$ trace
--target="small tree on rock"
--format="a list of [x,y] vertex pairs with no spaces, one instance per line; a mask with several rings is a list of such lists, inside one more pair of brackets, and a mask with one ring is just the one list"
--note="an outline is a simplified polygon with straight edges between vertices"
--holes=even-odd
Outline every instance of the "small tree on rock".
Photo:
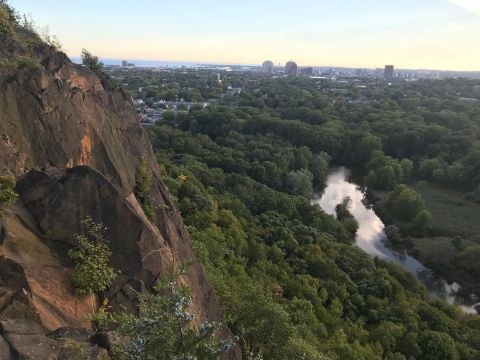
[[0,179],[0,219],[4,216],[2,211],[5,207],[9,205],[16,199],[18,195],[14,191],[16,185],[16,181],[14,177],[8,176],[1,176]]
[[219,332],[221,325],[216,323],[202,322],[197,328],[194,324],[195,316],[190,310],[191,302],[190,289],[184,285],[179,285],[178,276],[184,273],[184,269],[179,272],[172,272],[163,279],[159,281],[155,288],[155,295],[139,295],[140,303],[140,316],[138,317],[128,312],[112,315],[112,320],[118,327],[118,331],[128,340],[114,350],[117,359],[166,360],[217,360],[234,345],[235,341],[231,339],[219,340]]
[[87,50],[86,49],[82,49],[81,54],[82,64],[87,67],[91,69],[93,71],[100,71],[103,67],[104,64],[101,62],[97,56],[95,56]]
[[88,216],[83,222],[87,228],[86,234],[76,236],[77,243],[77,247],[68,252],[69,257],[73,259],[75,266],[75,271],[73,279],[74,286],[77,294],[82,295],[97,293],[106,290],[116,277],[116,272],[109,264],[110,258],[112,254],[104,236],[105,228],[103,224],[97,224]]
[[157,208],[154,199],[150,194],[152,188],[153,180],[153,176],[151,171],[148,166],[148,163],[145,157],[146,156],[142,156],[140,164],[136,178],[136,185],[134,190],[137,197],[139,198],[142,208],[149,219],[154,219]]

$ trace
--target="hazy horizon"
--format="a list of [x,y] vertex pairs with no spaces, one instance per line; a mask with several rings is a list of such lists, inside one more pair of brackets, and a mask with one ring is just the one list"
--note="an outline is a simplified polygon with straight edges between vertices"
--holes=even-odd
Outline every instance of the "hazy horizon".
[[[127,58],[99,58],[105,65],[110,66],[121,65],[122,60],[133,64],[137,67],[149,67],[148,63],[156,63],[182,65],[205,65],[228,66],[262,67],[262,63],[248,63],[209,61],[194,61],[174,60],[152,59],[145,59]],[[383,71],[384,66],[372,67],[339,66],[332,64],[318,65],[306,64],[296,64],[301,68],[306,67],[321,68],[354,69],[362,69],[373,70],[382,69]],[[428,71],[451,72],[466,72],[479,73],[480,70],[464,70],[446,69],[424,68],[403,68],[395,66],[394,70],[417,71]],[[69,58],[76,63],[81,63],[81,57],[78,55],[69,55]],[[275,67],[283,67],[286,65],[282,63],[274,63]],[[388,66],[392,64],[384,64]],[[157,65],[151,65],[156,67]]]
[[54,0],[37,1],[29,0],[9,0],[20,13],[30,14],[40,27],[48,25],[51,33],[58,36],[67,54],[72,57],[78,56],[82,47],[104,59],[117,59],[210,64],[228,64],[253,65],[269,59],[277,65],[293,59],[301,66],[324,66],[358,68],[380,68],[387,64],[394,64],[396,68],[456,71],[480,71],[480,48],[477,44],[480,37],[480,2],[475,0],[416,0],[394,1],[366,0],[362,1],[340,0],[334,3],[327,1],[299,0],[294,3],[282,0],[257,2],[250,0],[241,2],[210,0],[196,2],[189,0],[179,3],[140,0],[135,3],[107,0],[97,4],[92,0],[85,0],[73,10],[71,3]]

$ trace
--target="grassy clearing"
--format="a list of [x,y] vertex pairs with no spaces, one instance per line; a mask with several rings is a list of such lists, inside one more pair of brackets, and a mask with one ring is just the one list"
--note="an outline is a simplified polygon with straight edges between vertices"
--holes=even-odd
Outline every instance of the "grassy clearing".
[[462,286],[470,289],[478,294],[480,290],[480,286],[478,282],[478,275],[477,270],[471,270],[472,263],[469,259],[462,267],[458,262],[458,258],[472,251],[474,244],[468,241],[464,241],[465,251],[459,252],[452,244],[452,238],[448,237],[431,237],[427,238],[416,238],[410,239],[410,248],[409,253],[427,267],[434,270],[442,277],[451,282],[455,281],[460,283]]
[[413,239],[414,250],[413,253],[422,263],[426,264],[430,262],[435,263],[441,265],[446,265],[454,260],[456,250],[455,249],[451,242],[452,239],[448,237],[434,237],[432,238],[425,238]]
[[431,211],[433,218],[434,234],[440,236],[445,236],[452,237],[458,235],[475,243],[480,244],[480,205],[462,198],[462,193],[423,182],[411,185],[415,190],[421,194],[427,204],[427,208]]
[[[433,218],[433,229],[428,237],[405,237],[404,245],[413,256],[426,266],[434,270],[441,276],[450,281],[456,281],[480,295],[480,285],[478,281],[480,273],[476,265],[478,260],[472,254],[480,246],[480,205],[463,198],[463,194],[457,191],[425,182],[421,182],[408,185],[421,194]],[[388,196],[388,192],[382,191],[372,191],[372,195],[377,205]],[[461,237],[461,248],[456,248],[453,242],[456,237]],[[376,212],[381,213],[383,209],[377,207]]]
[[[448,237],[430,237],[426,238],[417,238],[411,239],[411,245],[413,245],[413,249],[411,252],[416,258],[426,265],[430,263],[441,265],[447,265],[454,262],[458,250],[454,246],[452,243],[452,238]],[[475,245],[474,243],[465,240],[464,245],[465,249]]]

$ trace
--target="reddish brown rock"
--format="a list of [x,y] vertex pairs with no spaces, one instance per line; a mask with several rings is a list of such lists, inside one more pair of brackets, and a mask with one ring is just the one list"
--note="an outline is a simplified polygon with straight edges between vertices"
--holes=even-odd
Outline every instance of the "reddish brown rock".
[[[182,220],[161,178],[158,166],[146,133],[139,124],[130,96],[106,76],[72,63],[66,56],[45,45],[39,45],[29,49],[4,35],[0,35],[0,56],[7,59],[34,54],[41,66],[16,68],[0,66],[0,175],[8,174],[19,177],[18,191],[22,197],[6,213],[1,232],[0,256],[4,259],[0,264],[0,274],[9,273],[19,276],[18,281],[2,284],[16,305],[12,307],[6,306],[1,314],[13,314],[24,305],[38,315],[37,321],[50,330],[66,326],[88,326],[87,315],[97,306],[97,298],[77,298],[71,285],[72,265],[66,254],[75,243],[74,234],[84,231],[81,221],[89,214],[97,222],[103,222],[108,229],[107,234],[113,253],[113,265],[123,273],[106,293],[113,305],[136,309],[135,291],[149,291],[156,278],[164,273],[168,265],[194,261],[184,280],[192,289],[193,307],[201,319],[220,320],[221,314],[215,295],[200,264],[195,262],[190,239]],[[154,178],[151,194],[157,206],[156,217],[151,220],[147,218],[133,193],[136,175],[142,156],[146,159]]]
[[8,135],[2,134],[0,137],[0,174],[12,176],[18,176],[24,173],[25,171],[26,155],[16,150],[14,146],[10,143]]

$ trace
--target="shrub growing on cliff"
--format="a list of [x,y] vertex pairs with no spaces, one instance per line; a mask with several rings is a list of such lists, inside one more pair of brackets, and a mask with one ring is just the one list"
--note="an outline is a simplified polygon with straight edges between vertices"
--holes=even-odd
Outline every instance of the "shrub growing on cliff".
[[215,360],[219,359],[221,354],[229,350],[235,342],[231,340],[219,340],[218,336],[220,325],[215,323],[203,322],[198,329],[193,324],[195,317],[190,311],[191,301],[191,296],[189,288],[178,284],[178,276],[184,272],[172,272],[156,285],[154,295],[140,295],[140,318],[128,312],[118,315],[112,315],[113,320],[118,326],[118,331],[130,340],[115,349],[116,359],[168,360],[185,360],[190,359]]
[[18,19],[17,16],[12,8],[7,4],[5,0],[0,0],[0,34],[14,35]]
[[96,293],[103,291],[110,285],[117,276],[115,271],[109,264],[110,258],[112,253],[104,237],[104,228],[103,224],[97,224],[88,216],[83,222],[87,228],[86,234],[76,236],[77,243],[77,247],[68,252],[69,257],[72,258],[75,264],[75,271],[73,279],[74,286],[77,294],[82,295]]
[[151,172],[148,167],[148,164],[145,158],[146,157],[142,157],[136,179],[135,193],[139,199],[143,209],[148,218],[153,219],[157,208],[153,198],[149,193],[152,187],[153,181],[153,177]]
[[14,201],[18,195],[14,191],[16,184],[15,178],[8,176],[1,176],[0,179],[0,220],[3,216],[3,209]]
[[82,64],[87,67],[94,71],[100,71],[103,67],[104,64],[101,62],[97,56],[95,56],[87,50],[86,49],[82,49],[81,54]]

